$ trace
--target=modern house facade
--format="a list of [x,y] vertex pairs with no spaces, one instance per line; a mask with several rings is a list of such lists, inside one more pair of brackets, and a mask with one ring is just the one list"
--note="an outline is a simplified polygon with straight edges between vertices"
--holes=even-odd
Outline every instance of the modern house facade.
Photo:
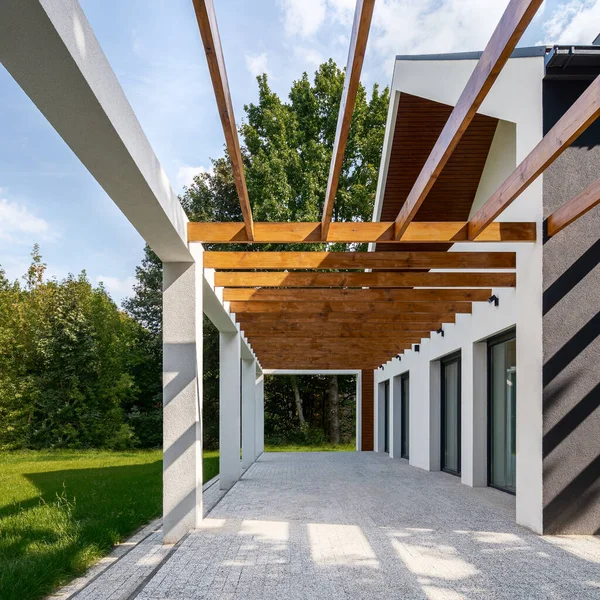
[[[456,314],[456,320],[375,371],[374,450],[405,458],[418,468],[451,472],[467,486],[492,486],[516,495],[516,521],[540,533],[599,533],[600,525],[600,315],[597,304],[600,285],[599,213],[592,211],[552,239],[545,236],[545,218],[598,177],[600,125],[591,125],[497,220],[536,222],[538,236],[534,244],[506,244],[494,249],[516,251],[516,289],[495,288],[489,302],[474,302],[471,314]],[[421,208],[423,221],[433,213],[446,220],[469,220],[574,103],[600,72],[600,47],[518,48],[512,55],[453,155],[463,168],[455,170],[450,160]],[[480,57],[479,53],[396,57],[374,220],[386,220],[397,211],[421,167]],[[449,252],[465,250],[459,242],[445,248]]]

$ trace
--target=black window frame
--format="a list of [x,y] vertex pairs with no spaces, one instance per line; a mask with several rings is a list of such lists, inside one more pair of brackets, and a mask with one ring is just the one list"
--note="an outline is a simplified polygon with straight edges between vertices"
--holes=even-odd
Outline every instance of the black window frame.
[[401,450],[400,454],[401,458],[409,460],[409,446],[410,432],[409,428],[410,412],[410,390],[408,393],[408,398],[405,397],[405,384],[407,389],[409,389],[410,381],[410,371],[400,374],[401,406],[400,405],[401,414]]

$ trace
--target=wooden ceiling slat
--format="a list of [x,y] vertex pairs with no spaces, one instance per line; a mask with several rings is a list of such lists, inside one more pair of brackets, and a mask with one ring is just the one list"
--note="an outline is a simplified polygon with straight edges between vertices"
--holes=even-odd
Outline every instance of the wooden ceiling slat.
[[304,323],[308,322],[317,323],[364,323],[393,325],[394,323],[439,321],[445,323],[454,323],[456,313],[386,313],[375,314],[370,312],[366,313],[280,313],[242,313],[236,314],[236,321],[243,325],[252,322],[273,322],[282,321],[288,323]]
[[339,272],[320,273],[316,272],[247,272],[224,271],[215,273],[214,280],[216,286],[223,287],[382,287],[386,288],[407,287],[514,287],[516,283],[516,273],[477,273],[461,272],[453,273],[427,272],[423,273],[407,272],[375,272],[365,273],[347,272],[343,273]]
[[203,252],[203,263],[205,267],[217,269],[374,269],[482,269],[516,268],[516,252],[434,252],[422,251],[420,252],[213,252]]
[[500,73],[510,56],[521,36],[535,15],[543,0],[511,0],[466,85],[461,95],[414,184],[406,200],[395,221],[395,239],[401,238],[434,184]]
[[[326,242],[355,243],[386,242],[398,243],[441,244],[468,241],[468,233],[465,222],[412,222],[400,240],[395,240],[392,222],[333,222],[330,227]],[[190,222],[188,226],[188,242],[223,243],[322,243],[320,231],[321,227],[320,223],[308,222],[296,223],[288,222],[282,223],[260,222],[254,223],[254,239],[249,239],[244,224],[233,222],[210,223]],[[495,222],[488,227],[474,242],[531,242],[536,240],[536,224],[532,222]]]

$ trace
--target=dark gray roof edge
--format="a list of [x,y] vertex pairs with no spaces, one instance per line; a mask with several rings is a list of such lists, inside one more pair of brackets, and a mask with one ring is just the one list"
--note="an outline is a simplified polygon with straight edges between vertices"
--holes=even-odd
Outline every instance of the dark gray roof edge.
[[[414,61],[427,60],[478,60],[482,54],[481,50],[476,52],[461,52],[453,53],[431,54],[405,55],[397,55],[396,60]],[[511,58],[520,58],[544,56],[547,51],[547,46],[535,46],[533,47],[528,47],[516,48],[511,55]]]

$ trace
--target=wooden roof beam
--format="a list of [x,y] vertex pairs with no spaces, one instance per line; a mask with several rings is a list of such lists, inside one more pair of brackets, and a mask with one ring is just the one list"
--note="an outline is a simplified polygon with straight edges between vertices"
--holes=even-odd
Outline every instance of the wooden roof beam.
[[423,287],[516,287],[516,273],[423,272],[332,272],[328,273],[312,272],[251,272],[219,271],[214,274],[215,286],[226,287],[343,287],[378,287],[382,288]]
[[443,301],[449,302],[466,301],[487,301],[493,292],[490,288],[468,289],[391,289],[383,288],[361,289],[354,288],[346,289],[298,288],[291,289],[279,288],[224,288],[223,293],[223,301],[266,301],[271,302],[292,301],[296,302],[317,301],[347,301],[374,302],[420,302]]
[[542,4],[542,0],[511,0],[468,81],[459,99],[414,184],[395,221],[394,235],[395,239],[401,239],[406,233],[409,226],[477,112],[510,56],[520,38]]
[[344,82],[329,174],[321,223],[321,239],[326,241],[333,213],[333,209],[353,114],[368,37],[374,8],[375,0],[357,0]]
[[245,231],[249,241],[254,239],[254,226],[250,202],[246,183],[240,146],[228,81],[223,53],[214,9],[213,0],[193,0],[196,15],[207,59],[210,75],[225,136],[227,148],[231,163],[236,187],[244,221]]
[[[394,222],[332,222],[325,241],[335,243],[372,243],[385,242],[408,243],[452,243],[469,241],[467,223],[463,222],[411,222],[400,240],[394,238]],[[228,222],[212,223],[190,222],[188,226],[188,242],[222,243],[322,243],[321,224],[314,222],[258,222],[254,223],[254,239],[249,238],[244,223]],[[478,238],[474,242],[533,242],[536,238],[536,228],[534,222],[492,223]]]
[[472,304],[468,302],[431,302],[411,303],[407,302],[391,303],[338,302],[308,302],[304,303],[286,302],[232,302],[229,307],[230,311],[237,314],[244,313],[296,313],[341,313],[350,312],[365,313],[369,312],[378,313],[426,313],[458,313],[467,314],[472,312]]
[[548,217],[546,225],[547,236],[551,237],[555,235],[570,224],[585,214],[596,206],[600,204],[600,179],[597,179],[579,194],[574,197]]
[[296,323],[300,324],[309,323],[319,323],[323,324],[332,323],[373,324],[386,325],[391,327],[398,323],[418,323],[436,321],[447,323],[455,323],[456,313],[387,313],[373,314],[373,312],[363,313],[328,313],[241,313],[235,314],[235,318],[243,327],[250,323],[259,323],[283,321],[289,325]]
[[529,187],[534,180],[600,116],[600,76],[598,76],[552,128],[490,198],[486,202],[471,218],[468,224],[469,239],[473,240],[484,234],[487,229],[496,224],[494,220],[499,215],[522,193]]
[[451,269],[481,269],[516,268],[516,252],[438,252],[418,251],[416,252],[203,252],[203,263],[206,268],[223,269],[353,269],[359,270],[370,269],[399,269],[406,270]]

